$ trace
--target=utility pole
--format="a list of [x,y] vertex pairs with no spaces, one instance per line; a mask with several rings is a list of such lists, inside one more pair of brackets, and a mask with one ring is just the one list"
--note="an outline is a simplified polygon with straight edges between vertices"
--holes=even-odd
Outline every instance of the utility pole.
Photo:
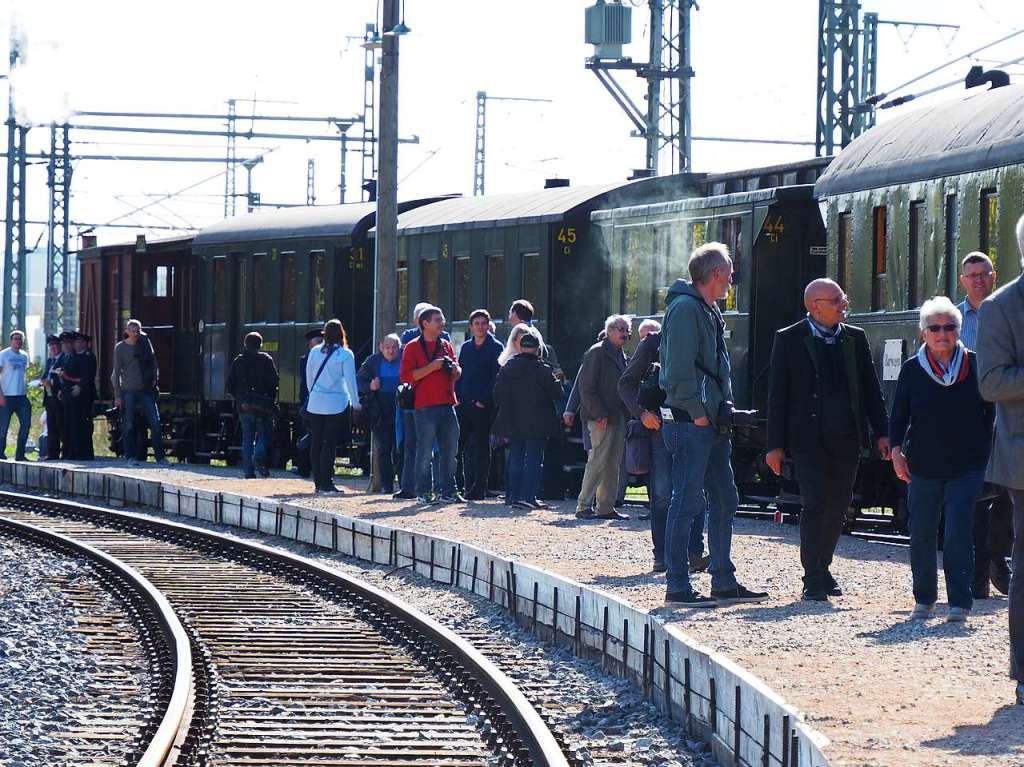
[[306,205],[311,206],[315,205],[316,198],[315,189],[315,162],[313,158],[309,158],[307,162],[306,193]]
[[3,339],[4,344],[14,329],[24,329],[26,310],[26,268],[25,225],[26,157],[28,128],[18,125],[10,74],[14,72],[20,58],[20,44],[12,27],[10,38],[10,51],[8,80],[9,96],[7,168],[6,177],[7,186],[3,286],[2,317]]
[[485,185],[485,157],[486,135],[486,101],[523,102],[550,103],[550,99],[490,96],[484,91],[478,91],[476,97],[476,121],[474,163],[473,196],[484,195]]
[[70,153],[69,128],[67,124],[59,125],[53,124],[50,130],[50,154],[48,170],[49,202],[46,285],[44,295],[44,307],[43,326],[46,334],[54,334],[64,330],[74,329],[77,322],[73,305],[73,293],[70,282],[71,272],[69,261],[69,209],[72,168]]
[[383,0],[382,26],[384,30],[380,76],[379,155],[375,249],[375,282],[373,350],[384,336],[393,331],[397,320],[396,294],[397,206],[399,71],[399,49],[400,35],[393,32],[399,23],[399,0]]
[[[658,175],[661,150],[671,148],[670,172],[690,172],[692,163],[691,108],[691,80],[695,74],[691,65],[690,48],[691,10],[698,7],[695,0],[649,0],[649,62],[640,64],[623,55],[622,46],[631,42],[631,8],[622,4],[620,0],[597,0],[596,5],[586,9],[586,42],[595,45],[595,55],[586,60],[585,67],[594,72],[601,83],[635,126],[632,135],[645,139],[645,161],[642,175]],[[614,76],[616,70],[632,71],[647,82],[647,109],[641,110]]]

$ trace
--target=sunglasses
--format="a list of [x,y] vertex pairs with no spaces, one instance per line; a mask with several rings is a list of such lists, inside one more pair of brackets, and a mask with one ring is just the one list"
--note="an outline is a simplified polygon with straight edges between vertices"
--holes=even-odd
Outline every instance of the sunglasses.
[[938,324],[925,326],[927,330],[933,333],[939,333],[940,331],[947,332],[955,332],[957,328],[956,324],[952,323],[939,325]]

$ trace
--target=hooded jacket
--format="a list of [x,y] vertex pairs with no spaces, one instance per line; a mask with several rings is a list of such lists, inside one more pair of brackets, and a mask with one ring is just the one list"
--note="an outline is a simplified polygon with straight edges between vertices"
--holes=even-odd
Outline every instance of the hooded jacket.
[[684,411],[694,420],[705,416],[715,425],[720,404],[732,398],[729,355],[724,340],[724,320],[717,306],[709,306],[696,288],[684,280],[678,278],[668,292],[668,304],[663,324],[660,348],[661,366],[659,382],[666,395],[666,405]]
[[499,410],[491,431],[494,435],[514,440],[521,439],[535,439],[558,436],[561,432],[559,419],[555,407],[562,395],[561,385],[554,377],[551,365],[531,353],[520,353],[509,360],[498,372],[494,388],[494,398]]

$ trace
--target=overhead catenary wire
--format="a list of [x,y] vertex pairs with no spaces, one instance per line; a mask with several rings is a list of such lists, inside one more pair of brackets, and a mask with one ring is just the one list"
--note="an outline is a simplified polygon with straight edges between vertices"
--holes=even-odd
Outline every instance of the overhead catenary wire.
[[[921,92],[892,99],[881,104],[879,108],[884,109],[895,107],[919,98],[924,97],[953,86],[964,84],[964,78],[958,78],[956,79]],[[1024,55],[1015,59],[997,64],[997,67],[1004,67],[1019,63],[1024,61]]]

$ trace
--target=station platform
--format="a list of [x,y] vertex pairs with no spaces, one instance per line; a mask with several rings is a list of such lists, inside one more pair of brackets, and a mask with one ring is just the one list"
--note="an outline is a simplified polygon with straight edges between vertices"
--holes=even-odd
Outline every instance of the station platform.
[[[1007,600],[1001,594],[977,603],[967,624],[947,624],[942,575],[935,617],[923,622],[908,620],[913,603],[908,551],[905,547],[843,536],[832,569],[845,594],[824,604],[800,600],[798,527],[738,518],[734,528],[733,557],[742,584],[771,593],[766,603],[705,610],[664,609],[664,575],[653,575],[649,523],[635,519],[618,522],[576,520],[573,501],[565,501],[541,512],[508,508],[497,499],[435,508],[365,493],[365,479],[340,477],[335,480],[347,491],[338,497],[313,495],[311,482],[280,471],[266,479],[244,480],[237,469],[172,464],[129,467],[123,461],[101,461],[46,464],[148,479],[204,490],[252,495],[336,511],[358,519],[456,539],[550,570],[607,592],[649,611],[757,675],[806,715],[807,722],[831,740],[825,751],[831,765],[990,766],[1024,764],[1024,706],[1014,706],[1013,684],[1008,678]],[[696,587],[707,594],[709,575],[694,575]]]

